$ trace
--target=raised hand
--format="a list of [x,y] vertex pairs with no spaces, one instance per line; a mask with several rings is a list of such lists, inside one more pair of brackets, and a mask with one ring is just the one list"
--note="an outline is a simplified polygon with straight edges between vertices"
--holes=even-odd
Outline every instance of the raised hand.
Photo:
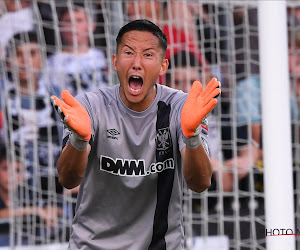
[[202,92],[202,85],[199,81],[195,81],[193,84],[186,101],[183,107],[181,115],[181,125],[184,136],[188,138],[192,137],[205,116],[211,112],[218,102],[216,98],[221,92],[220,87],[220,82],[218,82],[216,78],[212,78]]
[[61,118],[63,123],[71,130],[75,132],[81,139],[85,141],[89,141],[91,137],[91,124],[89,115],[85,108],[70,94],[68,90],[63,90],[61,94],[63,101],[55,96],[51,96],[51,102],[55,109],[58,113]]

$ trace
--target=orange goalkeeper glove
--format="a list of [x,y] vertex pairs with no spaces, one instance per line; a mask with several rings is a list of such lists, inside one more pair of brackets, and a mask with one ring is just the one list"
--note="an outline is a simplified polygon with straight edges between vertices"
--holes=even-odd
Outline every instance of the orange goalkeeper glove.
[[58,113],[61,118],[64,125],[68,127],[73,132],[73,136],[71,136],[70,140],[72,145],[77,149],[81,151],[85,149],[91,137],[91,124],[89,115],[85,108],[70,94],[68,90],[63,90],[61,94],[63,101],[55,96],[51,96],[51,101],[55,109]]
[[181,117],[181,125],[184,137],[184,142],[191,148],[195,148],[199,146],[201,142],[200,134],[201,130],[199,126],[205,117],[211,112],[218,102],[216,98],[221,92],[220,87],[220,82],[218,82],[216,78],[212,78],[202,92],[202,84],[198,81],[194,82],[182,110]]

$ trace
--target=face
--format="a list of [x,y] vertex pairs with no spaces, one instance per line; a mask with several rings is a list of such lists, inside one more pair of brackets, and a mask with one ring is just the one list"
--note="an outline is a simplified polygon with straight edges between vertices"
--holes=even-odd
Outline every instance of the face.
[[120,96],[125,105],[131,109],[137,111],[143,111],[149,107],[154,100],[156,95],[156,89],[155,85],[159,76],[165,74],[168,67],[168,60],[163,57],[164,54],[162,49],[159,44],[159,40],[156,36],[149,32],[143,31],[130,31],[123,35],[121,43],[119,44],[117,54],[113,56],[113,66],[117,73],[120,83]]
[[199,75],[199,71],[197,68],[193,67],[188,67],[190,68],[184,67],[177,67],[175,71],[174,72],[174,78],[175,88],[178,89],[179,89],[187,93],[188,93],[191,87],[193,82],[201,79]]
[[300,95],[300,48],[296,47],[295,49],[289,48],[289,71],[292,82],[293,88],[292,86],[292,91],[296,91],[297,96],[299,97]]
[[127,12],[130,20],[140,19],[144,18],[150,20],[158,20],[159,18],[160,2],[158,1],[131,1],[126,3]]
[[32,3],[28,1],[17,1],[5,0],[4,2],[5,6],[5,10],[10,11],[8,12],[13,12],[19,10],[21,8],[25,8],[31,5],[32,5]]
[[42,68],[43,62],[41,52],[38,44],[33,42],[32,43],[28,43],[17,47],[16,50],[15,54],[9,57],[8,64],[8,68],[9,68],[15,72],[18,72],[19,78],[20,83],[28,83],[32,81],[33,79],[33,82],[37,82],[39,74]]
[[88,46],[89,44],[89,30],[91,25],[91,30],[94,31],[95,27],[95,23],[89,23],[89,21],[85,11],[83,9],[79,9],[71,12],[67,12],[63,15],[61,19],[60,30],[61,35],[65,45],[73,46],[77,44],[79,46]]
[[[6,192],[10,191],[9,190],[9,188],[12,188],[14,191],[18,185],[24,180],[24,175],[21,170],[21,166],[20,162],[17,162],[14,164],[6,160],[4,160],[0,162],[0,189]],[[9,182],[10,175],[11,176],[13,176],[13,179],[14,181]],[[9,167],[11,170],[14,166],[14,171],[9,171]]]
[[289,70],[291,75],[295,77],[300,77],[300,48],[297,48],[293,50],[290,49],[289,52]]

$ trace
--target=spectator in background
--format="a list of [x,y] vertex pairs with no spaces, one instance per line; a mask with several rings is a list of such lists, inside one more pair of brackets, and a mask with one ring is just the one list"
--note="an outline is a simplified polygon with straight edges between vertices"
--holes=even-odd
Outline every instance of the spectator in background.
[[292,6],[288,6],[287,10],[287,14],[288,24],[291,28],[292,26],[297,28],[298,27],[299,29],[300,25],[300,8],[299,6],[295,6],[291,5]]
[[[37,202],[47,202],[49,194],[54,195],[55,190],[49,190],[49,186],[57,187],[57,192],[61,192],[62,188],[58,183],[56,176],[55,162],[61,149],[61,145],[59,139],[61,126],[59,127],[56,114],[50,102],[50,94],[58,93],[54,88],[48,89],[40,79],[40,75],[43,65],[43,60],[36,33],[32,32],[18,33],[8,42],[7,49],[6,65],[8,73],[0,80],[3,84],[0,95],[0,102],[3,106],[0,107],[4,114],[4,140],[6,144],[11,143],[17,144],[24,149],[25,163],[28,181],[33,189],[37,191],[36,186],[41,187],[43,191],[51,191],[42,193],[44,200],[37,199]],[[33,195],[41,196],[33,191]]]
[[68,89],[72,95],[76,95],[79,93],[94,90],[100,87],[107,86],[108,82],[107,77],[107,64],[105,54],[102,50],[96,49],[91,46],[90,38],[95,29],[95,23],[92,18],[88,15],[87,11],[82,4],[78,4],[74,4],[74,9],[69,9],[69,7],[64,7],[59,10],[59,26],[62,44],[62,51],[59,51],[48,58],[44,72],[45,81],[51,86],[55,86],[61,89]]
[[[234,54],[233,53],[234,61],[230,60],[232,53],[222,54],[222,48],[218,53],[223,64],[220,69],[221,73],[222,89],[221,108],[222,140],[224,161],[230,160],[224,166],[228,164],[229,168],[234,169],[229,165],[238,167],[238,177],[241,189],[247,188],[248,184],[247,177],[249,172],[252,168],[250,160],[254,163],[257,159],[259,152],[257,143],[251,141],[251,135],[248,135],[248,131],[246,126],[234,125],[236,116],[234,99],[236,86],[241,82],[248,78],[255,82],[257,76],[259,72],[257,17],[257,10],[256,6],[249,5],[245,6],[234,4],[234,8],[232,12],[232,16],[222,17],[226,12],[220,10],[221,6],[207,7],[206,12],[208,17],[216,17],[216,13],[212,15],[211,11],[217,11],[219,19],[226,18],[225,25],[228,20],[234,20],[234,44],[225,37],[229,36],[220,32],[222,29],[218,25],[220,34],[220,42],[226,40],[229,46],[233,46]],[[227,46],[214,44],[213,42],[218,40],[218,34],[211,29],[211,32],[206,32],[213,37],[207,37],[204,29],[202,36],[206,41],[214,47],[223,46]],[[234,182],[230,181],[225,185],[228,191],[232,190]],[[213,63],[219,57],[215,58],[216,54],[212,53],[209,56]],[[231,171],[228,173],[230,178],[225,178],[227,181],[234,177],[233,172]],[[203,22],[209,23],[216,20],[206,18]],[[237,156],[239,156],[239,162],[236,161]],[[238,141],[238,144],[234,144],[233,141]],[[247,160],[249,152],[251,157]],[[208,51],[214,52],[214,48]],[[226,49],[223,51],[232,51]],[[224,30],[228,30],[226,27]]]
[[[38,1],[37,5],[39,12],[39,14],[42,20],[38,23],[42,28],[44,35],[45,40],[47,47],[47,55],[50,56],[57,52],[57,48],[61,44],[56,42],[61,39],[56,36],[60,36],[59,35],[56,28],[57,26],[57,14],[61,5],[66,3],[62,2],[55,2],[55,6],[52,1]],[[94,44],[96,48],[106,49],[105,23],[103,13],[103,9],[101,1],[85,1],[81,6],[89,10],[91,14],[94,18],[96,28],[95,28],[91,44],[95,43]],[[78,0],[76,4],[78,6]]]
[[296,98],[297,105],[294,105],[298,108],[293,110],[294,114],[292,114],[292,119],[293,117],[295,121],[299,121],[300,119],[299,112],[300,108],[300,29],[298,30],[289,30],[288,35],[289,58],[289,72],[291,84],[291,95],[297,95],[292,98]]
[[127,1],[126,4],[126,9],[129,20],[142,19],[144,18],[150,20],[154,22],[158,25],[160,26],[161,25],[162,15],[160,12],[162,5],[161,1]]
[[[167,20],[164,24],[163,30],[166,35],[168,39],[168,46],[169,50],[167,50],[166,58],[170,59],[171,55],[176,53],[178,51],[183,50],[191,52],[195,54],[199,57],[198,60],[204,65],[203,59],[201,55],[197,37],[195,17],[194,13],[192,9],[194,5],[190,3],[182,1],[174,1],[169,3],[164,4],[164,20]],[[172,23],[169,23],[168,20],[172,20]]]
[[[166,79],[167,79],[167,86],[180,90],[184,92],[189,93],[191,86],[194,81],[207,82],[212,78],[211,74],[207,72],[202,72],[202,67],[201,63],[196,55],[190,52],[183,51],[179,51],[170,57],[169,66]],[[208,137],[210,142],[208,146],[213,167],[222,161],[222,158],[220,144],[221,144],[220,137],[217,126],[217,116],[213,113],[211,113],[204,123],[208,123],[208,128],[209,132]]]
[[235,65],[236,73],[235,71],[237,85],[239,81],[249,77],[249,75],[259,75],[259,62],[258,39],[258,15],[256,6],[241,6],[237,5],[234,9],[233,14],[235,37],[236,64]]
[[[238,124],[243,125],[251,125],[251,136],[256,143],[262,148],[261,122],[262,122],[261,112],[260,85],[260,79],[258,75],[246,78],[238,83],[237,87],[237,91],[236,95],[237,101],[237,120]],[[299,106],[298,102],[300,95],[300,52],[299,54],[300,46],[300,30],[296,31],[289,31],[288,39],[289,49],[289,69],[291,89],[290,95],[291,118],[294,123],[300,119],[299,114]],[[262,159],[262,150],[259,155]]]
[[99,1],[95,3],[95,8],[94,6],[95,12],[95,26],[94,37],[95,47],[100,48],[106,48],[106,43],[105,24],[106,26],[104,16],[105,10],[102,5],[102,1]]
[[[4,138],[3,123],[4,123],[3,120],[3,112],[0,108],[0,143],[3,143]],[[0,106],[1,108],[1,103]],[[1,87],[0,89],[1,91]]]
[[[217,128],[217,116],[213,113],[208,117],[209,125],[209,135],[213,135],[209,140],[211,144],[209,146],[213,165],[215,170],[214,174],[217,181],[221,180],[217,177],[221,172],[222,178],[221,190],[227,192],[232,191],[234,182],[233,181],[233,168],[237,167],[240,179],[244,178],[249,172],[249,170],[253,165],[258,153],[257,145],[250,145],[244,144],[238,146],[239,151],[236,158],[226,159],[222,162],[224,158],[220,147],[221,143],[221,138]],[[211,79],[211,74],[206,72],[201,71],[202,67],[196,56],[192,53],[180,51],[170,58],[167,80],[167,84],[168,86],[183,90],[185,92],[189,92],[191,85],[195,80],[199,80],[202,82],[207,82],[207,79]]]
[[[218,110],[214,110],[208,117],[208,147],[213,168],[212,184],[207,193],[208,201],[208,214],[217,216],[220,202],[216,197],[216,192],[222,194],[223,202],[222,200],[224,217],[227,215],[232,216],[234,207],[231,193],[234,189],[235,179],[235,171],[237,174],[238,187],[244,191],[248,186],[248,180],[247,178],[257,156],[258,150],[253,144],[240,143],[236,145],[237,151],[237,155],[229,159],[224,157],[221,146],[222,146],[220,124],[216,111]],[[167,85],[188,93],[192,83],[196,80],[203,82],[212,77],[210,73],[200,71],[202,67],[197,57],[192,53],[184,51],[179,51],[172,56],[169,62],[169,67],[167,77]],[[192,208],[194,218],[193,233],[196,235],[201,235],[201,226],[197,222],[205,204],[202,203],[198,195],[193,197]],[[241,238],[246,239],[250,237],[249,229],[249,225],[240,220],[241,234]],[[248,198],[240,198],[241,208],[240,212],[243,215],[249,214]],[[229,238],[234,239],[235,224],[226,223],[226,229],[225,233]],[[213,223],[209,222],[209,235],[219,235],[218,230]],[[262,225],[256,225],[258,229],[257,235],[261,235],[264,229]],[[263,206],[260,206],[260,213],[263,209]]]
[[18,33],[24,32],[33,31],[39,32],[42,37],[41,41],[46,43],[44,49],[47,55],[53,53],[53,48],[55,44],[55,34],[53,16],[57,16],[52,13],[52,7],[49,3],[51,1],[40,1],[18,0],[5,0],[0,2],[0,28],[1,32],[0,41],[0,59],[5,59],[5,48],[7,43],[11,37]]
[[1,32],[0,41],[0,57],[2,60],[5,56],[5,48],[7,44],[11,37],[12,37],[16,34],[21,32],[30,31],[34,30],[35,26],[34,19],[34,15],[32,7],[32,1],[18,1],[4,0],[0,5],[0,11],[3,13],[0,17],[0,28]]
[[168,77],[167,84],[169,86],[183,91],[188,93],[191,87],[191,83],[196,80],[200,80],[202,82],[208,82],[212,78],[212,74],[208,72],[202,72],[203,68],[202,66],[202,62],[198,60],[198,56],[193,53],[182,50],[183,51],[178,51],[173,56],[172,54],[169,63],[169,67],[167,77]]
[[[11,217],[17,218],[20,217],[24,217],[23,221],[24,223],[29,222],[26,218],[28,216],[35,216],[43,222],[46,227],[53,227],[57,226],[57,219],[62,213],[61,209],[53,206],[49,207],[36,206],[32,204],[32,201],[27,199],[31,196],[22,189],[26,182],[24,167],[22,163],[20,148],[15,146],[14,150],[7,150],[5,144],[0,144],[0,246],[9,246],[10,242],[10,234],[9,229],[11,221]],[[21,240],[22,244],[27,244],[28,241],[25,232]],[[36,229],[36,233],[39,234],[41,229]],[[19,204],[19,206],[14,205],[11,209],[12,203]],[[15,237],[15,241],[20,240]],[[30,225],[31,228],[34,225]]]
[[[251,177],[257,192],[264,192],[263,183],[263,172],[259,169],[263,167],[263,152],[262,129],[262,114],[261,110],[260,87],[261,83],[259,75],[250,75],[250,76],[238,82],[237,86],[236,95],[237,125],[245,128],[245,130],[250,131],[248,136],[254,145],[256,145],[257,151],[256,157],[253,157],[254,163],[252,170],[253,171],[245,172],[243,180],[248,181]],[[297,102],[299,98],[296,87],[300,85],[299,77],[300,73],[300,55],[299,51],[300,47],[300,31],[289,31],[288,41],[289,47],[289,62],[290,84],[290,108],[292,124],[293,138],[292,137],[293,142],[298,141],[299,143],[299,138],[295,137],[295,136],[299,135],[299,129],[298,124],[299,118],[299,106]],[[263,198],[256,198],[257,204],[256,202],[255,216],[264,216],[264,202]],[[293,144],[293,152],[294,162],[298,162],[296,151],[297,144]],[[298,168],[294,167],[295,174],[298,172]],[[263,230],[258,236],[265,235]],[[252,177],[248,174],[254,175]]]

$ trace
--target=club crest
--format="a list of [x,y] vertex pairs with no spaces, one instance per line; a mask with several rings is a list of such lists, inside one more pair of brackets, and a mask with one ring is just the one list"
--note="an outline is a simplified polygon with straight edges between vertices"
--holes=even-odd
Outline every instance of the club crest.
[[157,150],[166,150],[171,147],[172,143],[171,137],[170,130],[169,128],[161,128],[163,129],[158,129],[158,133],[156,137],[156,142]]

